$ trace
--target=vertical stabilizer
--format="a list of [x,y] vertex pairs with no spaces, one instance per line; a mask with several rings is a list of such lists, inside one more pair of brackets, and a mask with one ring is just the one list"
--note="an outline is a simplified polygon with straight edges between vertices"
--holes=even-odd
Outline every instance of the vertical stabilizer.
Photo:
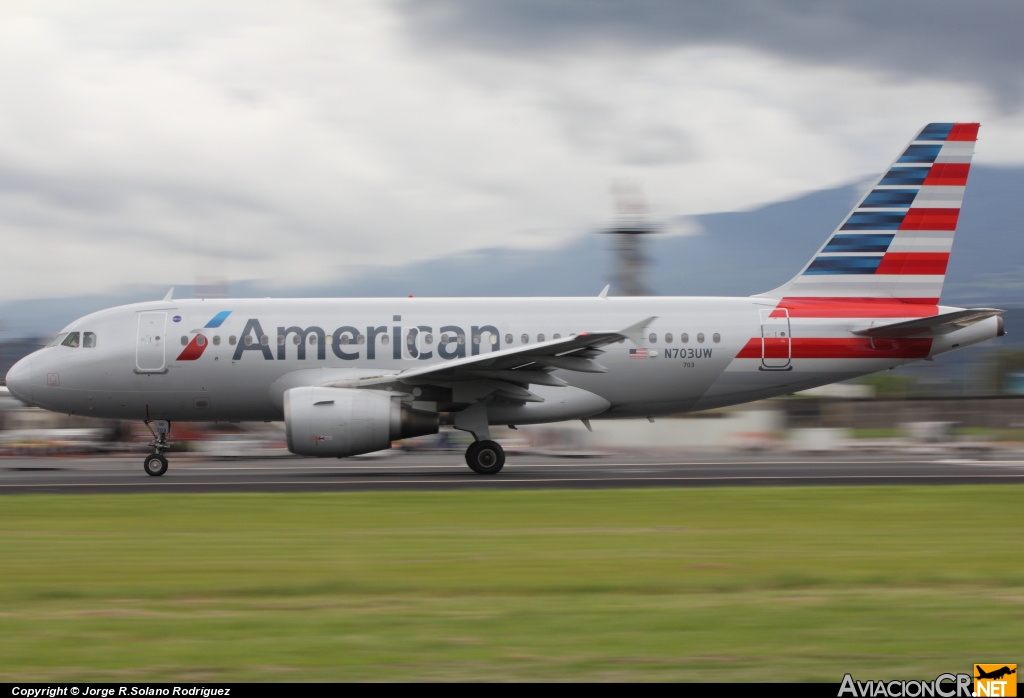
[[786,284],[761,296],[776,298],[806,298],[829,299],[882,298],[934,305],[938,303],[953,242],[979,126],[975,123],[931,123],[922,129],[800,273]]

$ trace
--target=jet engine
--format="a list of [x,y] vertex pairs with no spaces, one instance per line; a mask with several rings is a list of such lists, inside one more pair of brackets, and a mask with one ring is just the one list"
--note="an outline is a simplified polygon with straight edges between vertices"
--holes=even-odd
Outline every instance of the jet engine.
[[382,391],[317,387],[299,387],[286,390],[283,399],[288,449],[295,454],[330,457],[351,456],[390,448],[391,441],[415,436],[438,433],[440,417],[435,413],[414,410],[393,393]]

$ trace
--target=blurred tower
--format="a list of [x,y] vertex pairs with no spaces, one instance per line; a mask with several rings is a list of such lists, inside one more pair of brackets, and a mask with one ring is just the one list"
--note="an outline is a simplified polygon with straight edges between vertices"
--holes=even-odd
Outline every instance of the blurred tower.
[[645,279],[647,268],[647,261],[642,248],[644,235],[656,232],[647,220],[647,208],[641,189],[635,181],[619,180],[612,184],[611,189],[614,200],[616,221],[612,228],[601,232],[616,235],[616,266],[613,282],[613,287],[617,295],[634,296],[650,295]]

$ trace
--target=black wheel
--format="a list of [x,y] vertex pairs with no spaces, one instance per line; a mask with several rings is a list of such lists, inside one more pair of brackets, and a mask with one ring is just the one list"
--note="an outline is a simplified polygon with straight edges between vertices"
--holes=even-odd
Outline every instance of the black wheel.
[[168,467],[168,460],[161,454],[151,454],[144,460],[144,468],[147,474],[155,477],[163,475],[166,471]]
[[494,441],[486,440],[473,443],[466,451],[466,462],[473,471],[479,474],[486,475],[496,474],[503,468],[505,461],[505,453],[501,446]]

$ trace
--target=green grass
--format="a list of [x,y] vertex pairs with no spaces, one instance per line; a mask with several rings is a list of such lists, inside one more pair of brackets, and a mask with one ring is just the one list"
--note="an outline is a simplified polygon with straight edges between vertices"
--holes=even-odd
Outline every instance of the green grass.
[[15,496],[0,498],[0,681],[465,680],[814,680],[838,682],[846,671],[858,678],[932,678],[944,671],[968,671],[972,662],[1019,662],[1024,611],[1024,486],[987,487],[767,488],[648,490],[313,494],[301,495]]

